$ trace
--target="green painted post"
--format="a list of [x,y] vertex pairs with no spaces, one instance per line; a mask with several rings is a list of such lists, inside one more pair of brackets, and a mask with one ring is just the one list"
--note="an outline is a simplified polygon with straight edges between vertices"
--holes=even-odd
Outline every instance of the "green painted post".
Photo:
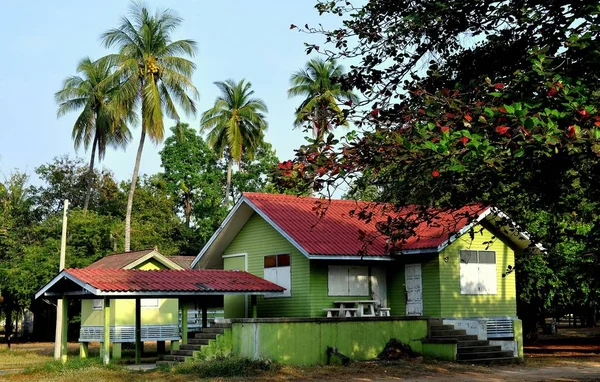
[[258,318],[257,303],[257,297],[256,295],[252,295],[251,298],[252,317],[253,318]]
[[88,342],[80,342],[80,357],[81,359],[85,359],[88,358],[89,354]]
[[103,363],[108,366],[110,358],[110,298],[105,297],[104,300],[104,341],[102,345],[103,349]]
[[62,310],[61,314],[62,318],[61,323],[62,326],[61,331],[61,362],[64,363],[67,361],[68,344],[67,341],[68,319],[68,300],[65,296],[62,299]]
[[121,359],[122,353],[122,344],[120,343],[113,343],[112,350],[112,358],[115,359]]
[[186,303],[183,303],[181,308],[182,312],[182,344],[187,344],[188,342],[188,307]]
[[141,361],[142,346],[141,337],[141,302],[140,298],[136,298],[135,301],[135,363],[140,365]]

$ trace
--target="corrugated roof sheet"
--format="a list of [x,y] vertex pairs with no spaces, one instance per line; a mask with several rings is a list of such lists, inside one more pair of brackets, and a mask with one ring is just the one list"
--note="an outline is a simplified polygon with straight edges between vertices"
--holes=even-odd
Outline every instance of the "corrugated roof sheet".
[[181,256],[178,255],[174,256],[167,256],[165,257],[175,263],[181,267],[185,269],[190,269],[192,261],[195,259],[195,256]]
[[[324,200],[317,198],[257,193],[244,193],[245,198],[255,206],[311,255],[384,256],[388,254],[386,247],[388,239],[377,230],[378,223],[386,223],[389,217],[406,217],[407,221],[418,222],[412,234],[399,246],[401,250],[435,249],[467,225],[487,208],[480,204],[470,205],[451,210],[430,210],[436,217],[427,222],[418,221],[418,210],[412,206],[397,210],[391,205],[379,204],[346,200]],[[357,214],[363,209],[373,212],[372,218],[368,220],[358,219]]]
[[248,292],[282,292],[285,288],[246,272],[240,271],[218,270],[152,270],[148,271],[138,270],[110,269],[97,269],[83,268],[81,269],[66,269],[65,271],[77,279],[104,292],[211,292],[217,293],[237,292],[241,293]]
[[108,255],[101,259],[89,265],[87,268],[92,269],[121,269],[134,262],[146,255],[150,253],[155,250],[152,248],[142,250],[129,252],[112,254]]

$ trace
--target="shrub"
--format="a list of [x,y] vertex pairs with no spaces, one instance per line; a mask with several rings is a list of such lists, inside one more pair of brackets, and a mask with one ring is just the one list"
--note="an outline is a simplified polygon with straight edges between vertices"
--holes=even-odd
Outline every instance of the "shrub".
[[233,358],[218,358],[210,360],[200,360],[182,364],[175,367],[173,371],[183,374],[191,374],[201,378],[236,377],[247,377],[255,375],[265,371],[275,371],[279,369],[279,365],[269,360],[252,360],[245,358]]

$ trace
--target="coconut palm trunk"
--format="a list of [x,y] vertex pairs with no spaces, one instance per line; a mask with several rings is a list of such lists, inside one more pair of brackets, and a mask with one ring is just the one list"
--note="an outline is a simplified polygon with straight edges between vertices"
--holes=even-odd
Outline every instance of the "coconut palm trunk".
[[84,212],[88,210],[91,193],[94,173],[94,166],[95,162],[96,150],[98,142],[98,135],[96,132],[92,145],[91,156],[89,164],[87,179],[87,186],[85,199],[83,208]]
[[126,210],[125,225],[125,240],[124,251],[129,253],[131,244],[130,240],[131,236],[131,219],[133,202],[141,160],[146,134],[146,131],[143,127],[144,125],[142,121],[142,128],[140,140],[137,152],[136,159],[129,192]]
[[228,156],[228,165],[227,176],[226,187],[225,196],[223,204],[227,205],[229,201],[231,191],[232,177],[233,162],[233,158],[230,153]]

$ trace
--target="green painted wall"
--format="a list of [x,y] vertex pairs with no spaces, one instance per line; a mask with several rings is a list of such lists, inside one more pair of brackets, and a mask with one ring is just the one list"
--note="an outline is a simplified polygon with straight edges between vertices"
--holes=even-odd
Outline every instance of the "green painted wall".
[[375,358],[382,350],[390,339],[395,338],[405,343],[410,344],[413,350],[419,352],[424,351],[420,340],[427,336],[427,320],[414,320],[398,321],[390,320],[388,321],[347,321],[268,323],[234,323],[232,328],[233,348],[233,354],[243,357],[271,359],[284,364],[305,365],[326,363],[326,350],[328,346],[337,347],[339,352],[355,360],[366,360]]
[[[509,265],[515,267],[514,252],[500,236],[493,239],[494,235],[486,226],[477,225],[475,229],[475,235],[472,241],[468,233],[462,236],[439,254],[440,296],[440,312],[435,316],[450,317],[485,317],[516,316],[516,295],[515,276],[514,272],[505,277],[501,277]],[[460,290],[460,257],[459,253],[460,249],[487,250],[496,251],[497,295],[461,295]]]
[[423,354],[427,356],[432,358],[445,360],[452,361],[456,361],[457,349],[457,343],[423,343]]
[[264,277],[264,256],[279,254],[291,254],[291,297],[264,298],[259,296],[257,303],[259,317],[308,317],[310,313],[310,293],[309,260],[303,255],[290,243],[255,212],[236,237],[226,249],[224,255],[248,253],[248,272],[260,277]]
[[[242,295],[237,296],[224,296],[224,318],[246,318],[246,297]],[[224,258],[224,270],[240,270],[245,271],[246,256],[238,256],[232,257]]]

